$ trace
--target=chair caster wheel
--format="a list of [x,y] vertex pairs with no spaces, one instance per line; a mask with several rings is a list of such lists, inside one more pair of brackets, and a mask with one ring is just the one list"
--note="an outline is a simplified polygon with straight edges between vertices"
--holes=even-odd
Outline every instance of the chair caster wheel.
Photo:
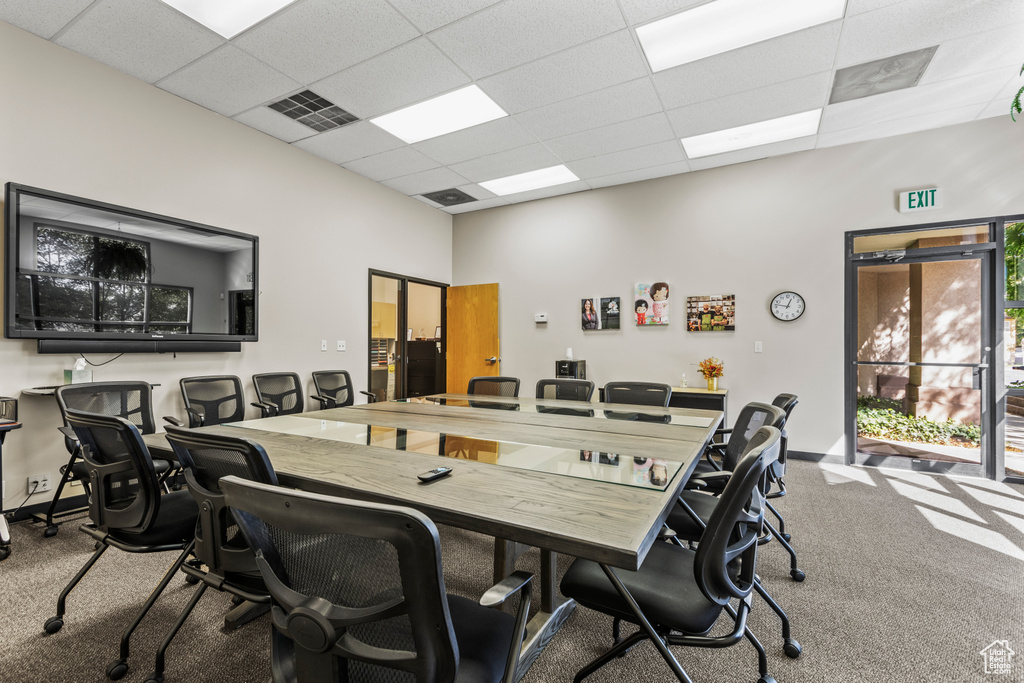
[[781,534],[782,537],[785,541],[790,542],[791,540],[791,535],[788,533],[785,533]]
[[108,666],[106,673],[108,678],[112,680],[119,680],[128,672],[128,666],[126,662],[122,660],[116,660]]
[[54,634],[61,630],[64,624],[62,617],[55,616],[48,619],[44,624],[44,629],[47,634]]
[[6,546],[0,548],[0,562],[6,559],[10,556],[11,552],[10,548]]
[[783,650],[787,657],[794,659],[799,657],[802,652],[802,646],[794,639],[790,638],[785,642]]
[[58,533],[59,527],[56,525],[48,525],[44,530],[43,535],[46,539],[54,536]]
[[790,573],[793,580],[797,582],[802,582],[806,579],[806,574],[801,570],[797,569],[793,569]]
[[156,673],[152,673],[146,678],[144,683],[163,683],[163,676]]
[[777,683],[775,678],[769,674],[765,674],[758,679],[757,683]]
[[185,579],[186,584],[191,585],[198,584],[199,580],[198,578],[190,574],[186,574]]

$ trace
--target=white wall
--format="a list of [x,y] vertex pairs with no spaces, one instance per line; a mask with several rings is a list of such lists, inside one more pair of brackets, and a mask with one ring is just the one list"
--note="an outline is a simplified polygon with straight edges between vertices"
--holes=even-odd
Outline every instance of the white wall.
[[[308,380],[311,371],[329,366],[349,369],[359,387],[367,385],[367,268],[375,268],[447,283],[451,276],[451,216],[256,131],[8,25],[0,21],[0,183],[12,181],[260,236],[260,341],[231,354],[127,355],[94,371],[94,380],[140,379],[163,385],[155,389],[156,415],[182,415],[178,378],[193,375],[229,373],[241,376],[252,401],[251,373],[282,370],[295,371]],[[4,445],[5,509],[22,502],[27,475],[56,471],[68,458],[56,428],[60,422],[54,398],[20,396],[22,388],[59,383],[75,357],[37,355],[34,341],[0,340],[0,395],[19,396],[23,429],[12,433]],[[336,340],[347,340],[347,352],[334,352]],[[37,494],[28,504],[44,502],[50,494]],[[328,339],[330,352],[320,353],[320,339]]]
[[[749,400],[769,400],[781,391],[795,392],[802,399],[789,424],[793,450],[843,454],[844,232],[1024,212],[1024,122],[1013,124],[1007,116],[938,130],[808,152],[459,215],[453,221],[453,285],[499,282],[502,373],[520,377],[527,395],[537,379],[553,375],[553,363],[571,346],[575,358],[588,361],[588,376],[600,386],[609,380],[634,379],[676,384],[684,371],[692,387],[701,381],[694,364],[712,354],[726,362],[721,388],[728,388],[732,415]],[[736,332],[686,333],[682,315],[686,295],[736,294]],[[634,283],[662,280],[671,284],[672,323],[665,327],[636,328],[629,317]],[[586,296],[623,298],[623,330],[582,332],[579,301]],[[898,192],[936,186],[946,195],[944,209],[903,215],[898,212]],[[767,308],[772,296],[786,289],[804,294],[808,311],[794,323],[774,321]],[[547,312],[548,325],[535,325],[533,315]],[[763,353],[752,352],[757,340],[763,341]]]

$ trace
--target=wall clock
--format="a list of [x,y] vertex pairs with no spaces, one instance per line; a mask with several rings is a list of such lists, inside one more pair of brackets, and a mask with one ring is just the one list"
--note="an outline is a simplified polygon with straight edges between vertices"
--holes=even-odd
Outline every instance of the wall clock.
[[789,291],[785,291],[776,295],[773,299],[770,305],[770,310],[773,316],[779,320],[788,322],[795,320],[801,316],[805,310],[805,302],[802,296],[795,292]]

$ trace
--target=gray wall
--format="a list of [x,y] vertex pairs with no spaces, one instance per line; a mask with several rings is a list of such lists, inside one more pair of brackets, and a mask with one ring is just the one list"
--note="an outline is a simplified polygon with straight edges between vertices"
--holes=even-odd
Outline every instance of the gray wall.
[[[726,362],[721,387],[729,389],[733,413],[744,403],[788,391],[801,396],[789,429],[794,450],[843,454],[844,232],[1024,212],[1024,122],[1013,124],[1007,116],[941,129],[795,154],[455,216],[453,232],[453,285],[500,282],[501,373],[521,377],[526,394],[538,378],[551,376],[554,362],[571,346],[575,358],[588,360],[588,375],[600,385],[610,380],[635,379],[677,384],[684,371],[691,386],[700,382],[695,363],[713,354]],[[671,284],[672,323],[665,327],[638,328],[624,315],[619,331],[581,331],[579,308],[581,297],[619,296],[629,313],[634,283],[662,280]],[[681,312],[686,295],[736,294],[736,332],[686,333]],[[898,213],[898,192],[936,186],[947,196],[943,209],[910,214]],[[776,322],[767,309],[772,296],[786,289],[804,294],[808,311],[796,322]],[[533,316],[541,311],[549,315],[548,325],[535,325]],[[754,341],[763,341],[763,353],[754,353]]]

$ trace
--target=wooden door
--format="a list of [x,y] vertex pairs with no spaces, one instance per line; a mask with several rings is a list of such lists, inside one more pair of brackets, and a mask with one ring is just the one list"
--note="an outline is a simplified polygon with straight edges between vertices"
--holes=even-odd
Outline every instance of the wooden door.
[[467,391],[469,379],[476,376],[500,376],[500,347],[498,331],[498,283],[487,284],[452,287],[447,288],[447,328],[446,332],[447,352],[447,391],[451,393],[463,393]]

